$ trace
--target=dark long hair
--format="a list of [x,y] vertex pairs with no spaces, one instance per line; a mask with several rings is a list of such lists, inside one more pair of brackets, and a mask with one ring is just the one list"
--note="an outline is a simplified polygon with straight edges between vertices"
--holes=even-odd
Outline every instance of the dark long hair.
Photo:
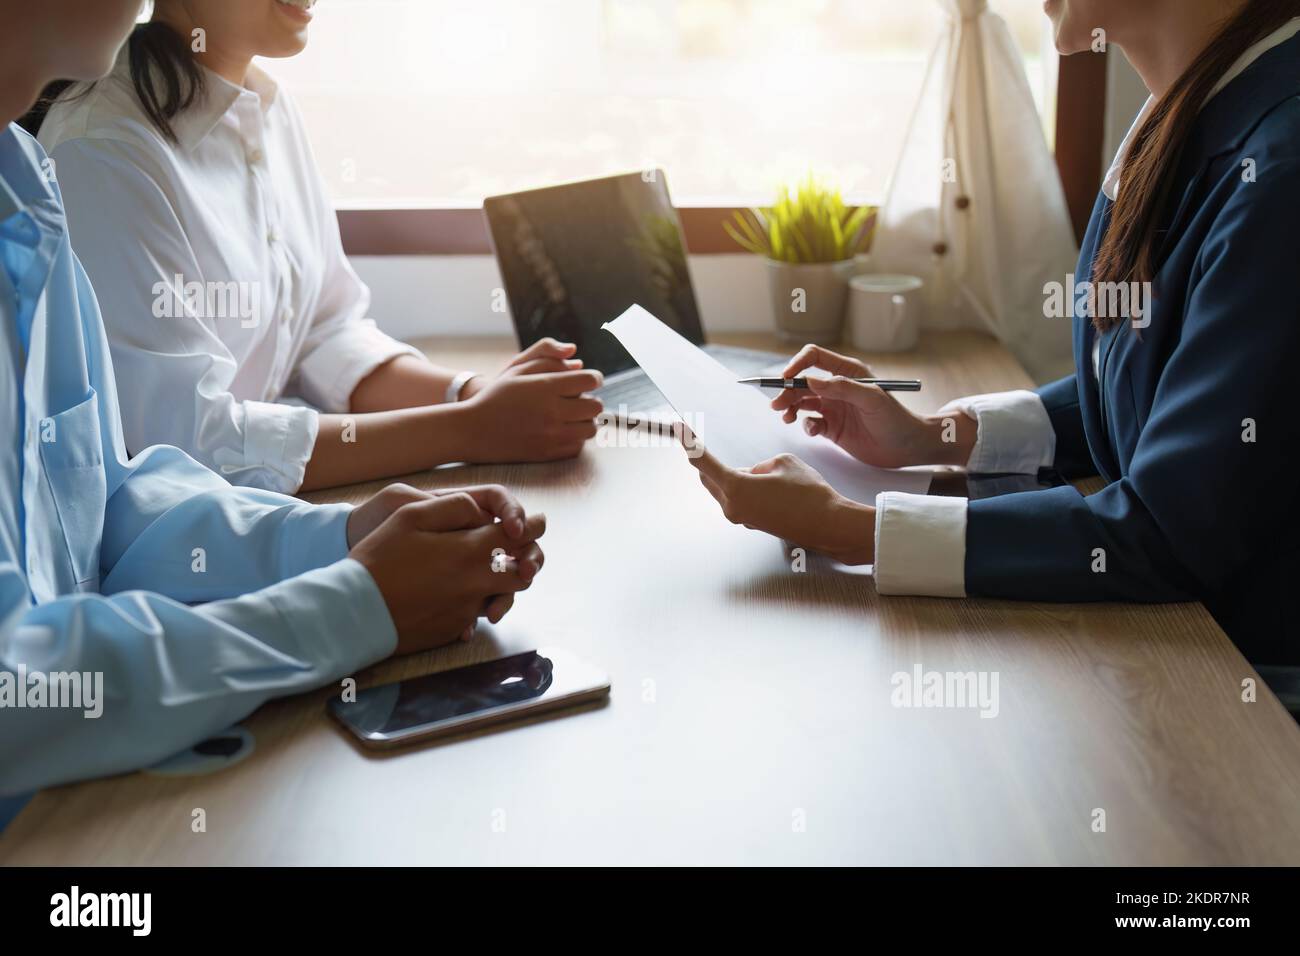
[[[1093,282],[1151,282],[1156,271],[1158,251],[1156,231],[1168,203],[1180,155],[1204,102],[1219,80],[1251,45],[1300,14],[1300,0],[1249,0],[1219,29],[1207,46],[1155,105],[1153,111],[1136,132],[1124,164],[1122,187],[1111,211],[1109,224],[1094,262]],[[1119,316],[1094,316],[1094,326],[1103,331],[1125,320]]]
[[[165,139],[174,144],[178,141],[171,121],[204,93],[204,73],[192,54],[185,38],[164,22],[155,20],[137,25],[127,40],[130,78],[136,95],[150,122]],[[49,110],[57,100],[83,97],[95,84],[79,84],[66,80],[58,80],[46,86],[34,107],[18,122],[35,137]]]

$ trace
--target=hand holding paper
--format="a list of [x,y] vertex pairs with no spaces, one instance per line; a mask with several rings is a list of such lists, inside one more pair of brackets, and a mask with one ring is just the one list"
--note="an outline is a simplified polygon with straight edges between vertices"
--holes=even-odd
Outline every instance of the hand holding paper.
[[816,471],[792,454],[783,454],[746,468],[734,469],[723,465],[702,447],[692,448],[688,459],[698,472],[702,483],[722,508],[723,514],[730,522],[759,530],[829,556],[849,566],[874,563],[876,508],[851,500],[832,488]]
[[782,424],[759,390],[737,383],[736,375],[636,304],[603,327],[616,336],[708,450],[722,464],[731,468],[747,468],[785,453],[793,454],[821,474],[836,491],[848,498],[870,505],[882,491],[926,492],[930,478],[929,474],[879,469],[864,465],[830,442],[805,434],[802,429]]

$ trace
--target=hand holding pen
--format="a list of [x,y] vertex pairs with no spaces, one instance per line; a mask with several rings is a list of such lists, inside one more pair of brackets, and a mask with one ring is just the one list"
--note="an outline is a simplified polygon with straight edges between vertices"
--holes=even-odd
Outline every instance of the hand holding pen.
[[[786,378],[752,377],[738,380],[738,384],[750,384],[761,388],[784,389],[810,389],[809,379],[802,377]],[[885,391],[920,391],[922,383],[918,380],[885,379],[866,377],[854,377],[849,379],[859,385],[874,385]]]
[[[779,393],[771,400],[771,407],[782,414],[785,423],[795,423],[803,412],[802,426],[809,435],[825,437],[865,464],[885,468],[946,464],[965,465],[974,442],[975,422],[960,412],[944,416],[919,416],[901,404],[890,392],[904,390],[917,391],[921,383],[908,380],[876,378],[862,361],[813,345],[805,346],[781,372]],[[801,376],[804,371],[815,367],[832,374],[833,378]],[[883,381],[900,386],[887,390],[863,382],[877,383]],[[786,379],[801,383],[786,386]]]

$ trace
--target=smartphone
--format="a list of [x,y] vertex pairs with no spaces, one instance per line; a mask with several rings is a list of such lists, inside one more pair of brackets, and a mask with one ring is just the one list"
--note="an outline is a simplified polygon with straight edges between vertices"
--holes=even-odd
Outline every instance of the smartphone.
[[454,734],[608,696],[611,685],[607,675],[569,652],[554,648],[543,648],[488,662],[470,665],[357,691],[354,702],[335,697],[327,705],[328,712],[367,747],[386,748]]

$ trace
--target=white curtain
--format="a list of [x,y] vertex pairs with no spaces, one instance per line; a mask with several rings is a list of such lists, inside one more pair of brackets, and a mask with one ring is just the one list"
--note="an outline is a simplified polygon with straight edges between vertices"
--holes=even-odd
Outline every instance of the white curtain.
[[871,255],[871,271],[920,275],[926,282],[926,311],[923,327],[938,329],[973,328],[988,331],[1002,341],[1040,383],[1068,372],[1071,366],[1069,319],[1044,317],[1044,284],[1064,281],[1075,265],[1077,250],[1061,183],[1025,76],[1022,58],[1002,18],[989,11],[987,0],[938,0],[949,19],[932,55],[921,95],[883,208]]

